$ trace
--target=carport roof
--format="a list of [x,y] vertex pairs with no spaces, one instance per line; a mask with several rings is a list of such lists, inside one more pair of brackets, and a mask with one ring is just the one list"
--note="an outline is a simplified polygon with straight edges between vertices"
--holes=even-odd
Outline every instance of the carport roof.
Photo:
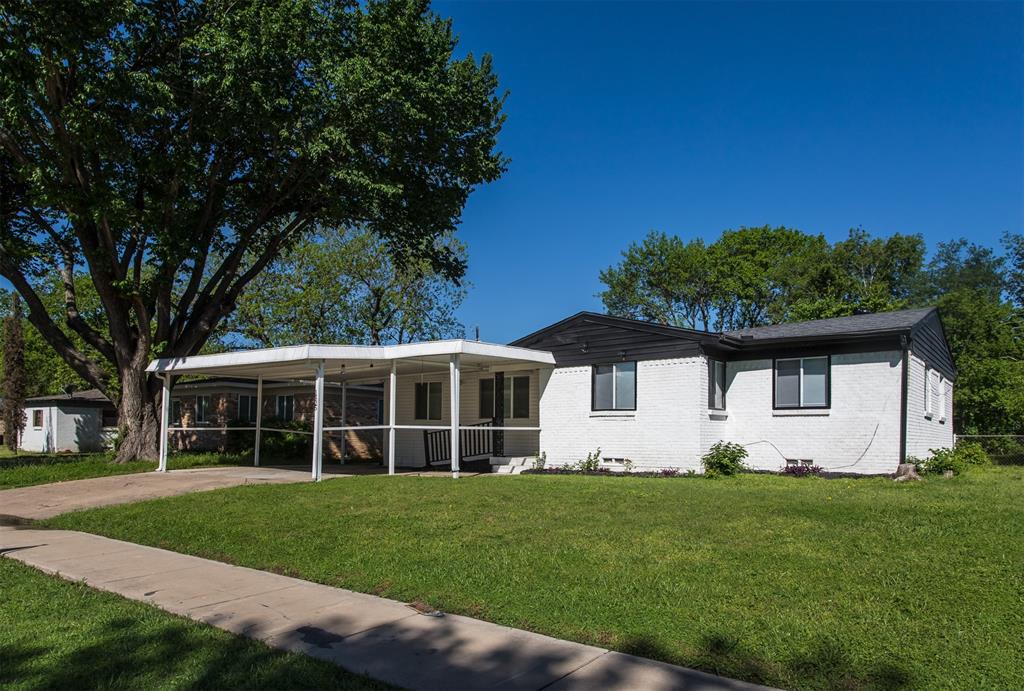
[[260,376],[275,379],[310,379],[317,364],[325,363],[328,379],[355,379],[373,377],[375,367],[380,376],[385,376],[393,361],[399,374],[446,369],[452,355],[460,355],[463,368],[504,366],[518,364],[554,365],[553,355],[546,351],[460,339],[382,346],[348,345],[302,345],[175,358],[165,358],[152,361],[146,369],[150,372],[189,375],[235,376],[255,379]]

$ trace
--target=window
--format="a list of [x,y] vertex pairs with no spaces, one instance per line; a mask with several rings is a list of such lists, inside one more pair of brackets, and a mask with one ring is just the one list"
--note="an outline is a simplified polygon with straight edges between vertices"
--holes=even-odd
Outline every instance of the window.
[[718,360],[709,360],[709,383],[708,408],[716,410],[726,410],[726,363]]
[[248,422],[255,422],[257,415],[257,397],[250,395],[239,395],[238,400],[238,420]]
[[774,408],[830,408],[830,356],[814,357],[781,359],[775,361]]
[[529,388],[530,380],[529,376],[505,377],[504,394],[503,392],[505,416],[509,419],[524,419],[529,418]]
[[204,423],[208,421],[207,418],[210,406],[210,395],[200,395],[196,397],[196,423]]
[[925,374],[924,407],[926,417],[932,417],[934,412],[933,399],[933,371],[931,368],[925,367]]
[[479,380],[479,417],[482,419],[493,419],[495,416],[495,382],[494,378],[483,378]]
[[43,410],[37,409],[32,411],[32,420],[33,428],[41,429],[43,425]]
[[592,369],[592,410],[598,411],[605,410],[636,410],[636,362],[623,362],[603,365],[594,365]]
[[947,393],[947,386],[946,381],[941,374],[938,377],[938,410],[940,423],[946,421],[946,407],[947,403],[946,399]]
[[423,382],[415,384],[415,418],[418,420],[441,420],[442,382]]
[[278,420],[287,422],[294,420],[294,395],[277,395],[275,401],[276,417]]
[[175,426],[180,426],[182,422],[182,404],[180,399],[172,399],[172,409],[171,413],[172,423]]

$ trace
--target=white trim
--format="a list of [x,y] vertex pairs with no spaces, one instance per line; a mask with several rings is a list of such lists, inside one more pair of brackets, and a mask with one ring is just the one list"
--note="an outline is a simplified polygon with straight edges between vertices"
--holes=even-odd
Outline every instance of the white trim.
[[396,414],[397,404],[396,400],[397,394],[397,366],[396,362],[392,361],[388,380],[389,384],[388,388],[389,394],[388,427],[388,475],[395,475],[396,445]]
[[774,409],[772,412],[773,417],[822,416],[828,416],[831,412],[831,408],[801,408],[791,407],[789,408]]
[[460,447],[460,371],[461,357],[458,353],[450,355],[450,415],[451,431],[450,435],[451,449],[451,459],[452,477],[456,479],[459,477]]
[[258,467],[260,463],[261,432],[263,399],[263,378],[261,374],[257,379],[257,391],[256,395],[257,401],[257,409],[255,435],[254,450],[254,466]]
[[163,472],[167,471],[171,401],[171,392],[170,375],[164,375],[162,378],[163,381],[161,403],[161,429],[159,445],[158,471]]
[[147,372],[187,372],[214,371],[234,367],[254,366],[321,361],[329,362],[335,360],[388,361],[435,356],[472,355],[500,359],[518,360],[550,365],[555,365],[553,354],[546,351],[460,339],[405,344],[378,346],[346,345],[301,345],[174,358],[164,358],[153,360],[147,367]]

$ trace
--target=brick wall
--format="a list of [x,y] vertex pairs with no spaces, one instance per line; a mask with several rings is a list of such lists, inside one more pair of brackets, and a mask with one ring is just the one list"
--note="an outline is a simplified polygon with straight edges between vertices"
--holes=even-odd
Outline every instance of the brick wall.
[[[926,367],[925,362],[912,354],[909,358],[908,381],[907,457],[929,458],[932,448],[947,448],[953,446],[952,411],[953,385],[936,371]],[[926,372],[931,379],[931,414],[926,414]],[[945,396],[940,395],[940,390],[944,390]]]

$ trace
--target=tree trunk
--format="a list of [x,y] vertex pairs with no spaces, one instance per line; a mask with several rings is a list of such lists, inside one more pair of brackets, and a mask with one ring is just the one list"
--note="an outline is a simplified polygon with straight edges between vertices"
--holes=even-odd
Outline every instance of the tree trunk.
[[136,460],[158,461],[160,424],[156,409],[158,398],[152,391],[148,384],[149,377],[142,368],[129,367],[120,372],[122,387],[121,397],[118,409],[121,440],[117,450],[115,461],[121,463]]

